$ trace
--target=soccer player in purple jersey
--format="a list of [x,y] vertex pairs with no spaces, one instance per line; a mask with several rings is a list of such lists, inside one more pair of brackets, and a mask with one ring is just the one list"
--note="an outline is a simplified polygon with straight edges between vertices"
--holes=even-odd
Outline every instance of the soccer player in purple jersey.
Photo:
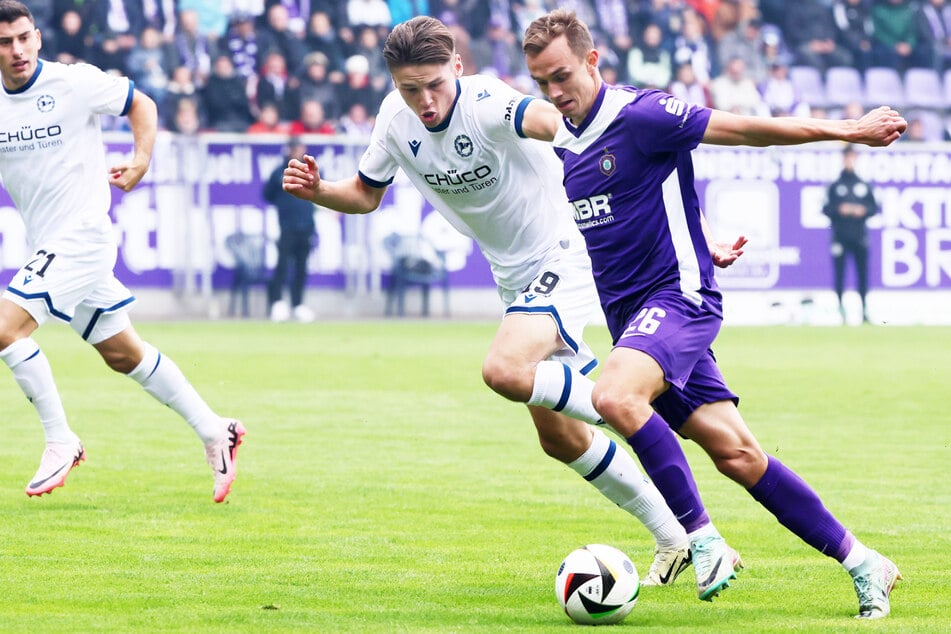
[[703,446],[720,471],[743,486],[786,527],[810,545],[840,562],[851,575],[859,601],[859,618],[881,618],[890,613],[889,594],[900,574],[892,562],[860,543],[824,506],[817,494],[795,473],[762,450],[736,409],[737,397],[727,388],[710,348],[722,321],[721,296],[714,278],[713,260],[703,235],[699,202],[694,188],[691,150],[701,143],[762,146],[834,140],[884,147],[899,138],[907,123],[898,113],[883,105],[857,120],[830,121],[805,118],[755,118],[689,105],[661,91],[607,86],[598,72],[598,55],[587,28],[571,11],[557,10],[532,22],[522,42],[531,75],[562,115],[553,120],[548,134],[564,164],[564,183],[591,256],[596,283],[614,344],[591,398],[605,421],[626,438],[690,536],[698,582],[704,574],[711,587],[709,598],[734,575],[726,546],[709,521],[681,447],[672,429]]

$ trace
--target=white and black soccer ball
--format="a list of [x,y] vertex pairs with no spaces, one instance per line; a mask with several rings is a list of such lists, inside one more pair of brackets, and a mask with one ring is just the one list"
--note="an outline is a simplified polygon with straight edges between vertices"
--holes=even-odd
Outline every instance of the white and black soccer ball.
[[555,577],[555,590],[558,601],[569,617],[577,623],[591,625],[618,623],[634,609],[639,594],[640,582],[634,565],[627,555],[613,547],[601,544],[591,544],[570,552],[562,562]]

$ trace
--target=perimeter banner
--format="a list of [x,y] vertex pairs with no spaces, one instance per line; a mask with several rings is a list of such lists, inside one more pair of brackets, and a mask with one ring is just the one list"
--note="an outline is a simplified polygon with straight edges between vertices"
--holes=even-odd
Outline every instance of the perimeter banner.
[[[224,243],[235,232],[262,234],[268,238],[267,260],[272,266],[276,259],[277,215],[260,194],[271,171],[284,165],[282,139],[212,134],[185,138],[160,134],[149,175],[128,195],[114,188],[112,216],[120,246],[116,273],[129,287],[183,287],[226,288],[235,262]],[[694,152],[698,194],[717,239],[731,241],[741,234],[750,239],[746,254],[734,266],[718,274],[723,289],[782,290],[829,288],[832,282],[828,222],[821,212],[827,186],[841,170],[841,145],[833,143],[795,148],[728,148],[703,146]],[[882,212],[870,221],[871,289],[920,290],[951,288],[951,147],[900,143],[887,149],[862,148],[856,172],[872,184]],[[387,192],[380,210],[365,216],[349,216],[316,208],[319,244],[309,261],[310,285],[362,292],[378,289],[391,261],[382,244],[388,234],[422,234],[447,253],[453,287],[493,287],[488,266],[473,242],[449,227],[401,174]],[[330,137],[307,137],[309,152],[317,157],[322,177],[334,180],[354,175],[364,142]],[[30,256],[19,217],[5,191],[0,189],[0,284],[11,276]],[[120,161],[132,149],[128,137],[108,137],[108,165]]]

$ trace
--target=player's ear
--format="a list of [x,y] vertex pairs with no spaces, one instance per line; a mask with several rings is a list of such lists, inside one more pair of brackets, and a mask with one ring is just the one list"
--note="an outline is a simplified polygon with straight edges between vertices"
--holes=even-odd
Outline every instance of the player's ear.
[[452,61],[454,73],[457,78],[463,76],[463,66],[462,62],[461,57],[458,53],[454,53],[453,61]]
[[596,49],[590,49],[585,58],[586,65],[590,68],[588,69],[592,71],[598,67],[599,55],[599,51]]

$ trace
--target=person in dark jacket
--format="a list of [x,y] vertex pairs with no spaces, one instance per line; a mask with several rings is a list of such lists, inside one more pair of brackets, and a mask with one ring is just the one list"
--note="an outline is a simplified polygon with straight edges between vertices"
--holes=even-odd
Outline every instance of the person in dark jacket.
[[829,187],[823,213],[830,218],[832,231],[831,251],[834,265],[834,286],[839,302],[839,310],[845,323],[846,314],[842,300],[846,262],[847,257],[851,256],[856,271],[857,289],[861,299],[863,322],[869,322],[866,301],[868,286],[868,254],[869,250],[866,219],[878,213],[879,209],[871,185],[861,179],[855,172],[857,154],[853,146],[847,145],[843,153],[843,168],[838,178]]
[[[271,321],[286,321],[292,317],[301,323],[314,321],[314,312],[302,302],[307,276],[307,261],[314,243],[315,231],[314,204],[286,193],[282,188],[283,170],[289,159],[302,160],[307,148],[299,137],[290,137],[287,147],[287,153],[283,162],[278,165],[271,174],[263,189],[263,197],[277,208],[279,220],[280,234],[278,242],[278,260],[267,290]],[[283,300],[283,289],[287,279],[290,295],[290,305]]]

